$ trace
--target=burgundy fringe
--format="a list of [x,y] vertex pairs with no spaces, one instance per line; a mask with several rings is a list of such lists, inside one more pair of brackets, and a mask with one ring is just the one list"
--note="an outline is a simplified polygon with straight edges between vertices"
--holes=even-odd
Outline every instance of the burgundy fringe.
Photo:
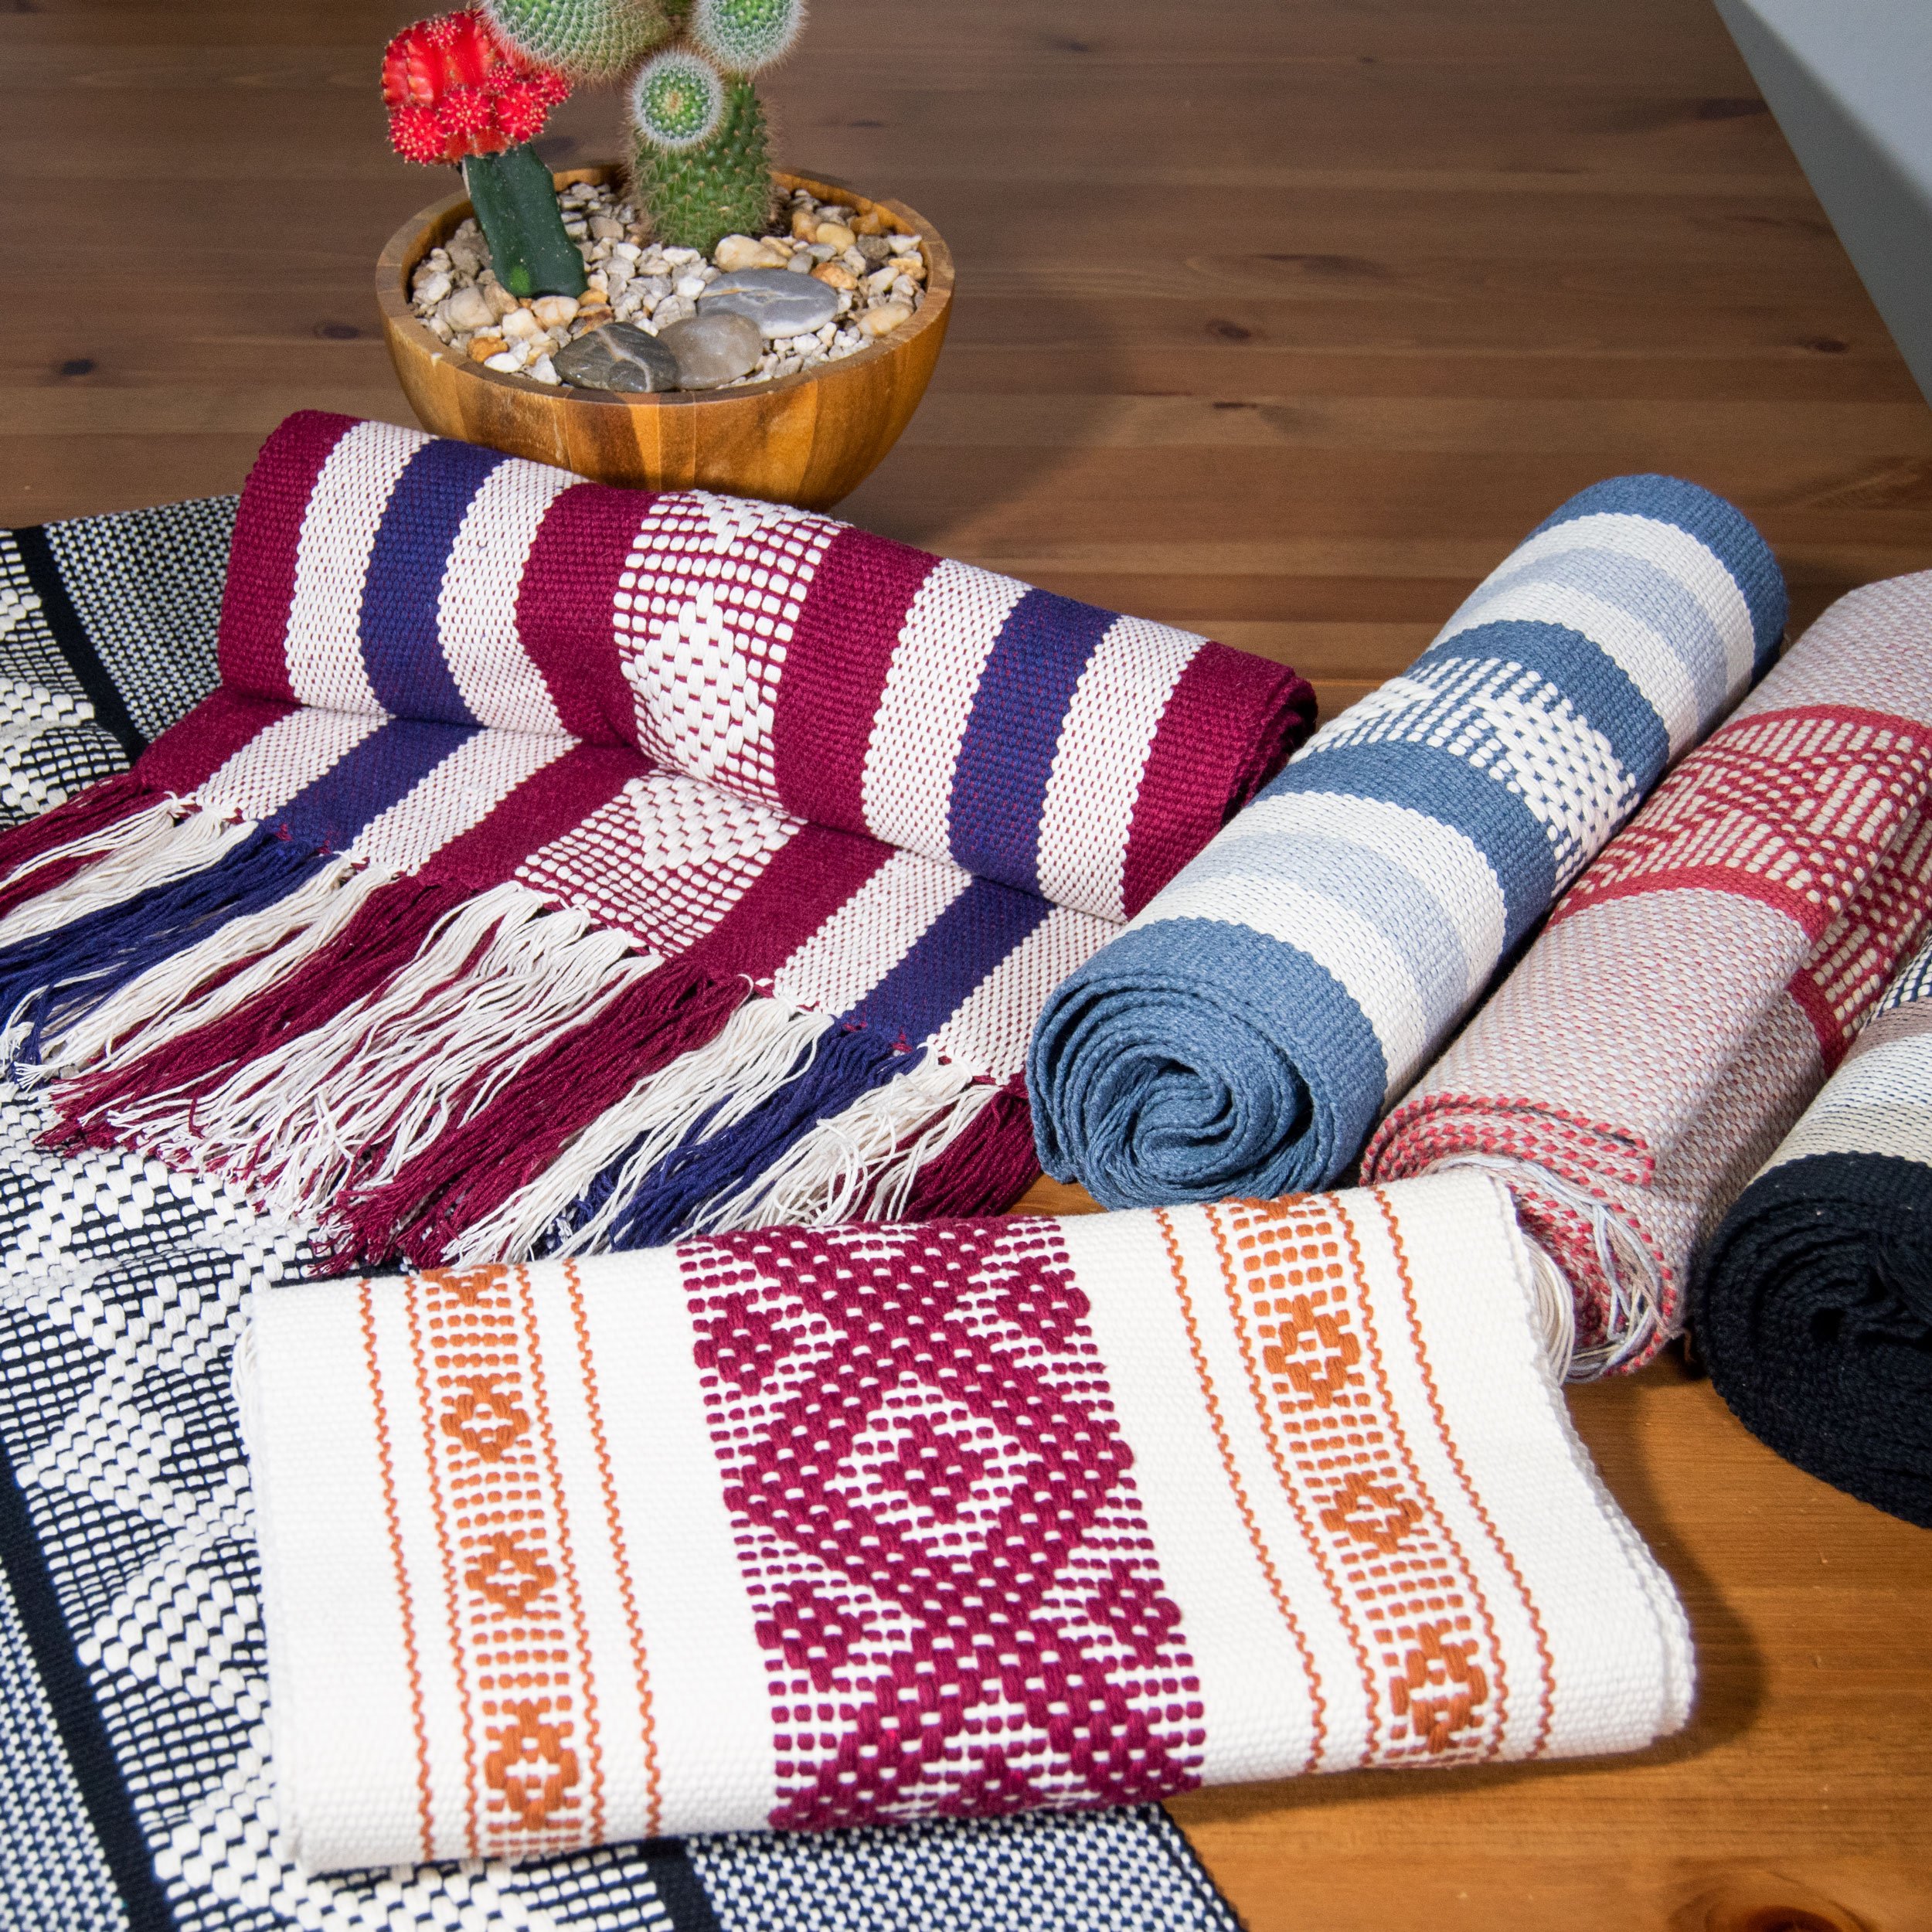
[[418,1267],[437,1265],[463,1230],[493,1212],[555,1161],[568,1141],[641,1080],[716,1037],[749,994],[743,978],[719,978],[689,960],[669,963],[641,978],[596,1017],[562,1037],[532,1060],[482,1114],[440,1137],[386,1184],[340,1205],[344,1235],[328,1263],[341,1268],[379,1264],[399,1252]]
[[90,855],[73,855],[50,866],[35,867],[34,862],[56,848],[111,824],[155,803],[161,794],[129,772],[113,776],[0,836],[0,918],[26,900],[60,886],[94,860]]
[[50,1146],[81,1141],[99,1146],[114,1145],[119,1138],[107,1117],[113,1109],[163,1094],[180,1093],[186,1101],[212,1091],[243,1063],[336,1017],[363,995],[374,991],[414,958],[437,922],[475,896],[468,884],[404,879],[376,890],[342,933],[283,983],[267,988],[236,1010],[113,1070],[79,1077],[56,1090],[59,1119],[45,1138]]
[[992,1215],[1003,1212],[1024,1193],[1040,1173],[1024,1077],[1016,1075],[974,1119],[962,1134],[917,1174],[903,1211],[903,1219],[915,1220]]

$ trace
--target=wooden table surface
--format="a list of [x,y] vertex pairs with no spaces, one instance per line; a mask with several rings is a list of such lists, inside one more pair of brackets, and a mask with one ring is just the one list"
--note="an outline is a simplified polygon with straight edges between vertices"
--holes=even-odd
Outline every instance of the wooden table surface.
[[[1565,495],[1606,473],[1656,468],[1692,476],[1737,500],[1777,547],[1802,621],[1846,587],[1932,563],[1932,417],[1706,0],[985,0],[952,7],[819,0],[801,50],[774,82],[781,158],[910,200],[942,228],[959,264],[957,313],[933,390],[898,451],[845,508],[872,529],[1294,662],[1333,708],[1406,664],[1481,573]],[[1703,1688],[1689,1731],[1636,1759],[1471,1773],[1363,1775],[1196,1795],[1172,1808],[1252,1932],[1662,1927],[1680,1932],[1932,1928],[1932,1540],[1786,1468],[1733,1425],[1706,1385],[1670,1366],[1576,1395],[1575,1412],[1611,1485],[1683,1589],[1697,1632]],[[388,156],[374,90],[380,45],[407,16],[406,0],[6,0],[0,8],[0,522],[18,523],[236,488],[261,437],[304,405],[409,421],[378,337],[370,271],[382,240],[447,179]],[[614,151],[614,102],[593,94],[560,111],[547,152],[580,161]]]

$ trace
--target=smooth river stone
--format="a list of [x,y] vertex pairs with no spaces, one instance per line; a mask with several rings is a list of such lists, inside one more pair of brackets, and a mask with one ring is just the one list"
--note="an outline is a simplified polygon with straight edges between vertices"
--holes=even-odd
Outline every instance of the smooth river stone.
[[838,311],[838,293],[808,275],[768,268],[721,275],[709,284],[699,301],[701,314],[733,313],[750,318],[766,338],[776,339],[811,332],[834,319]]
[[732,311],[712,313],[706,306],[697,315],[668,325],[656,340],[674,354],[679,372],[679,386],[692,390],[714,388],[747,374],[757,364],[764,345],[757,325],[743,315]]
[[561,380],[571,385],[628,393],[657,393],[680,386],[679,362],[673,352],[650,333],[628,324],[614,321],[581,335],[553,354],[552,363]]

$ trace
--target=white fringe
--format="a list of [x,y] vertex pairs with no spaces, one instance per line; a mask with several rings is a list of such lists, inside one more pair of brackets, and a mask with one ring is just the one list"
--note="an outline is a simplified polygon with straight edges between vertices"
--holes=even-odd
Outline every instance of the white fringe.
[[780,1158],[734,1192],[713,1199],[693,1219],[693,1230],[710,1232],[778,1225],[823,1226],[860,1218],[893,1219],[902,1211],[919,1169],[964,1131],[998,1091],[965,1065],[927,1058],[915,1068],[865,1094],[839,1114],[820,1122]]
[[80,855],[99,858],[149,838],[156,831],[168,828],[196,807],[179,798],[167,798],[104,826],[97,827],[29,859],[0,877],[0,885],[9,883],[17,877],[26,876],[67,858]]
[[257,828],[253,822],[226,821],[215,813],[196,809],[179,818],[180,807],[163,805],[107,829],[115,836],[110,844],[101,834],[100,858],[65,883],[18,906],[0,920],[0,946],[9,946],[55,930],[89,913],[126,902],[138,893],[206,869],[251,836]]
[[833,1019],[770,997],[753,996],[738,1009],[716,1039],[647,1077],[587,1126],[544,1172],[462,1236],[454,1254],[454,1265],[529,1259],[553,1234],[560,1218],[604,1169],[637,1141],[605,1206],[555,1251],[567,1255],[602,1251],[609,1230],[643,1178],[715,1104],[718,1114],[706,1124],[704,1139],[740,1122],[805,1070],[798,1063],[832,1029]]
[[[243,1067],[187,1114],[176,1098],[162,1094],[113,1113],[113,1122],[165,1162],[245,1175],[270,1212],[314,1217],[344,1185],[380,1185],[449,1128],[475,1116],[560,1032],[588,1020],[658,961],[631,951],[629,938],[574,910],[549,912],[539,895],[510,883],[478,896],[439,923],[410,965],[336,1019]],[[486,1069],[489,1077],[459,1114],[454,1098],[465,1081]]]
[[[291,976],[352,920],[372,893],[389,883],[394,874],[342,858],[332,862],[277,903],[251,915],[228,921],[196,944],[162,962],[46,1040],[42,1057],[43,1069],[65,1076],[97,1063],[101,1070],[120,1066],[238,1009],[257,993]],[[196,998],[189,998],[199,983],[240,961],[253,961]]]

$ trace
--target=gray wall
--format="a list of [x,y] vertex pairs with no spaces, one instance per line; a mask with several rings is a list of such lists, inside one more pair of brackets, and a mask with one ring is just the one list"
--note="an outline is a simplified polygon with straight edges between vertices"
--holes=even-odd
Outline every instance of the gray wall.
[[1715,0],[1718,9],[1922,390],[1932,402],[1932,0]]

